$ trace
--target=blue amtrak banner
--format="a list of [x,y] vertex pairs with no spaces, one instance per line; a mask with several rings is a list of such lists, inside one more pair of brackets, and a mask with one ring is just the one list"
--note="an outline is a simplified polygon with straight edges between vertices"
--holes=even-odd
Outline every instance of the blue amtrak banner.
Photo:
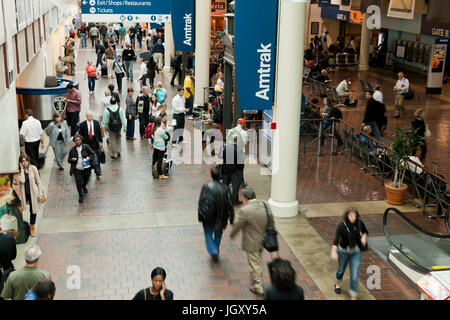
[[236,80],[240,103],[242,110],[271,110],[273,105],[275,74],[275,68],[277,36],[278,0],[259,0],[256,5],[254,1],[241,1],[236,1],[235,8],[235,58]]
[[175,48],[176,51],[194,51],[194,34],[195,36],[194,28],[195,24],[194,13],[194,0],[171,0],[171,6],[172,24]]

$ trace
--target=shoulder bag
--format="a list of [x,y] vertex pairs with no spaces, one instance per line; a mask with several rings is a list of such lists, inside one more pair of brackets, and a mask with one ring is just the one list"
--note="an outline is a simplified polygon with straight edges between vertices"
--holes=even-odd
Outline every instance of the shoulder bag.
[[[368,243],[366,240],[366,245],[363,246],[361,241],[358,242],[362,245],[360,247],[361,251],[368,251]],[[361,227],[361,223],[362,222],[358,221],[359,231],[359,240],[361,239],[362,235]],[[352,236],[352,235],[346,223],[344,221],[344,224],[350,237]]]
[[264,206],[266,214],[268,220],[266,229],[264,233],[264,240],[263,247],[269,252],[274,252],[278,251],[279,248],[277,238],[277,232],[272,224],[266,203],[263,200],[262,203]]

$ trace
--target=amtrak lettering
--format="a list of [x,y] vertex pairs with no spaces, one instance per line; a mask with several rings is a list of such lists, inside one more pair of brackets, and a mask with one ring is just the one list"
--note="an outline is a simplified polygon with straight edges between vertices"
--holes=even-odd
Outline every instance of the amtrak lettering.
[[271,86],[271,65],[270,63],[272,59],[272,44],[264,45],[261,42],[261,47],[257,51],[260,55],[260,67],[257,72],[259,75],[259,88],[260,90],[256,92],[256,96],[269,102],[269,93]]
[[189,46],[192,46],[192,13],[188,14],[185,14],[184,18],[183,18],[185,21],[185,29],[184,27],[185,33],[185,39],[183,43]]

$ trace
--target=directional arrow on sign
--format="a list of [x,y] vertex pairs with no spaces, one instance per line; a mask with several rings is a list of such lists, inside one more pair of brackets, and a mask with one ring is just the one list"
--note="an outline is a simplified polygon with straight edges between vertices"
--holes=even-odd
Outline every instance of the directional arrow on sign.
[[82,2],[85,6],[87,3],[87,1],[85,0]]

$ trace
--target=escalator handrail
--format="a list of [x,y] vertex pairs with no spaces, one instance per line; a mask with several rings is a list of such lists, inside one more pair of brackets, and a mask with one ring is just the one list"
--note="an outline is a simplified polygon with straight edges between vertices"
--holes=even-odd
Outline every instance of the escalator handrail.
[[[433,269],[425,267],[421,265],[416,261],[410,258],[407,254],[403,252],[403,250],[396,245],[390,237],[390,233],[387,229],[387,217],[391,211],[395,213],[402,218],[407,222],[415,229],[420,232],[434,238],[450,239],[450,233],[446,234],[429,232],[430,231],[425,230],[412,221],[396,208],[390,207],[385,210],[383,217],[383,228],[385,236],[391,246],[395,247],[398,251],[402,253],[404,257],[405,257],[421,269],[427,272],[434,271]],[[448,215],[449,211],[447,209],[446,216],[446,222],[448,222]],[[448,223],[447,226],[448,228]]]

